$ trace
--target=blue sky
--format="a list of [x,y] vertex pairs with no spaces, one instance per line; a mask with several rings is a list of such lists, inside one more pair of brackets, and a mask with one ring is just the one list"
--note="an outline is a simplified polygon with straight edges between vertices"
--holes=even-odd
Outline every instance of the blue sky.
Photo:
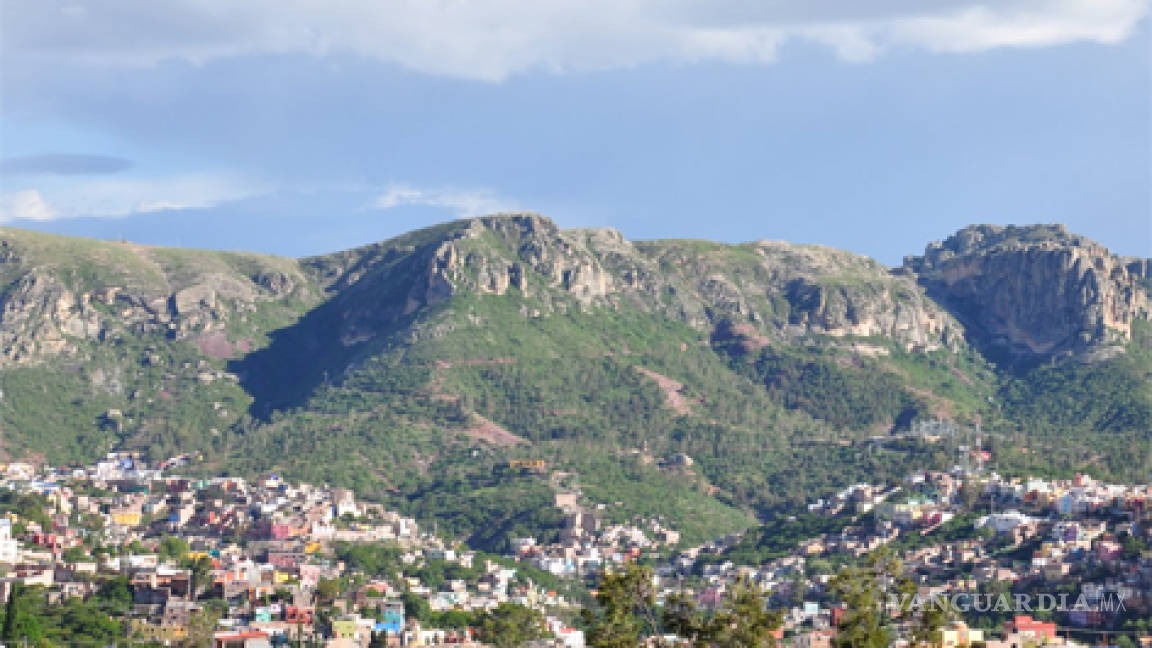
[[13,226],[143,242],[307,255],[374,241],[432,222],[502,210],[537,210],[566,227],[614,226],[631,238],[691,237],[733,241],[773,238],[843,247],[893,264],[968,223],[1062,222],[1124,254],[1152,256],[1152,140],[1148,0],[1004,0],[994,5],[948,0],[681,1],[499,0],[458,3],[422,0],[307,3],[207,0],[0,3],[0,221]]

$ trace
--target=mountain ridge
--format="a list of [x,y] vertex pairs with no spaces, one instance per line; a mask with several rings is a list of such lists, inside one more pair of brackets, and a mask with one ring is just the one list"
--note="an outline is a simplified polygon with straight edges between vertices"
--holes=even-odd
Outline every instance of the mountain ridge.
[[[747,525],[754,517],[852,479],[950,459],[929,443],[895,437],[878,452],[861,455],[854,444],[925,418],[945,417],[1027,437],[1052,449],[1056,469],[1079,468],[1129,475],[1120,455],[1097,459],[1092,447],[1108,434],[1147,445],[1152,411],[1145,262],[1112,256],[1104,247],[1051,227],[968,227],[897,268],[834,248],[773,241],[727,244],[695,240],[630,241],[613,229],[564,230],[540,215],[519,213],[452,221],[345,251],[301,259],[102,242],[0,229],[0,449],[10,457],[83,460],[115,448],[144,450],[154,458],[190,451],[204,455],[198,471],[275,472],[348,485],[481,542],[546,527],[551,483],[507,469],[511,459],[537,458],[559,472],[596,473],[601,482],[584,481],[584,496],[621,516],[654,513],[675,521],[697,538]],[[1027,405],[1072,394],[1097,406],[1050,425]],[[661,458],[681,453],[697,460],[688,473],[664,467]],[[1069,367],[1037,374],[1020,361]],[[1021,344],[1020,329],[1044,345]],[[1006,307],[1019,302],[1042,311]]]

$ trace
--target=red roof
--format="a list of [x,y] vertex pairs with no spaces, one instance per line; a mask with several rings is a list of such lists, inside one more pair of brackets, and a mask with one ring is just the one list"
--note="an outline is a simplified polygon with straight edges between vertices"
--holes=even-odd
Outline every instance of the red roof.
[[234,633],[215,634],[214,638],[220,640],[248,639],[259,638],[268,638],[269,634],[266,632],[253,630]]

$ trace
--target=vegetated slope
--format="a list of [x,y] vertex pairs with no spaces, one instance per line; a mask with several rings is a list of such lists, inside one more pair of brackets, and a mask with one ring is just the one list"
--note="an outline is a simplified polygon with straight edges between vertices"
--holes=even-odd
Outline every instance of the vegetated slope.
[[[962,232],[898,271],[841,250],[768,241],[737,245],[692,241],[627,242],[616,230],[561,230],[542,216],[522,214],[452,222],[349,251],[299,261],[257,255],[176,250],[0,230],[1,421],[6,453],[59,460],[89,458],[112,447],[143,448],[156,458],[180,451],[202,452],[201,471],[283,472],[294,477],[343,484],[429,519],[479,546],[496,547],[511,535],[554,534],[561,519],[550,505],[555,492],[576,490],[611,519],[660,515],[692,541],[748,526],[758,514],[790,508],[848,482],[896,477],[913,467],[945,466],[956,459],[943,445],[887,435],[919,417],[984,422],[1004,447],[1007,468],[1036,455],[1005,450],[1022,439],[1050,449],[1054,470],[1087,468],[1129,478],[1139,471],[1102,441],[1121,439],[1146,449],[1149,429],[1146,317],[1141,284],[1146,266],[1117,261],[1100,247],[1074,252],[1087,260],[1058,266],[1080,277],[1077,284],[1050,269],[1050,279],[1015,285],[1017,298],[1060,311],[1061,321],[1097,323],[1095,337],[1081,332],[1034,334],[1065,341],[998,354],[996,342],[1032,325],[1031,314],[980,301],[979,290],[1031,275],[1032,261],[1048,268],[1051,242],[1045,228],[979,229],[983,247]],[[1082,417],[1058,418],[1068,401],[1095,403]],[[1070,287],[1095,286],[1060,299],[1038,293]],[[1029,370],[1024,357],[1039,365],[1064,353],[1070,360]],[[1109,317],[1091,319],[1101,303],[1111,304]],[[543,460],[529,469],[509,465],[514,460]]]
[[1104,247],[1054,224],[1024,227],[969,226],[944,241],[927,246],[924,256],[906,258],[905,268],[917,274],[930,295],[965,324],[966,338],[1000,369],[998,389],[989,413],[1001,469],[1020,471],[1049,471],[1066,475],[1083,469],[1134,482],[1152,479],[1152,334],[1149,330],[1149,280],[1152,275],[1152,260],[1113,255]]
[[34,457],[56,462],[88,459],[122,445],[149,448],[156,454],[200,449],[246,414],[253,400],[226,369],[228,358],[244,355],[267,344],[267,332],[289,325],[320,300],[317,286],[302,273],[296,261],[262,255],[161,248],[42,234],[0,227],[0,451],[11,457]]

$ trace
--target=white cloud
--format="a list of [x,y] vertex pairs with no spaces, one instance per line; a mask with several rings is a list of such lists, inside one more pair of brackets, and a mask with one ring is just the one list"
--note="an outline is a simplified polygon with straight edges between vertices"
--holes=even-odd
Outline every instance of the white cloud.
[[54,210],[37,190],[30,189],[0,194],[0,224],[18,220],[45,221],[54,219],[56,215]]
[[153,178],[100,178],[78,181],[65,181],[48,178],[41,181],[38,187],[0,194],[0,223],[16,220],[35,220],[40,221],[84,217],[114,217],[132,214],[204,208],[264,193],[268,190],[262,185],[226,176],[204,174]]
[[403,206],[430,206],[448,209],[460,218],[513,210],[517,209],[515,202],[504,199],[487,190],[463,190],[447,188],[419,188],[404,184],[392,184],[374,200],[373,206],[378,209],[385,210]]
[[93,64],[141,65],[176,59],[197,63],[250,54],[351,54],[393,63],[421,72],[495,81],[530,70],[562,71],[619,68],[655,61],[717,61],[758,64],[774,62],[780,44],[795,40],[825,45],[845,60],[870,60],[892,47],[912,47],[941,52],[968,52],[1004,47],[1038,47],[1077,42],[1115,43],[1126,38],[1149,8],[1149,0],[812,0],[547,0],[248,0],[239,4],[231,0],[128,0],[91,4],[57,0],[6,4],[0,34],[5,53],[31,60]]

